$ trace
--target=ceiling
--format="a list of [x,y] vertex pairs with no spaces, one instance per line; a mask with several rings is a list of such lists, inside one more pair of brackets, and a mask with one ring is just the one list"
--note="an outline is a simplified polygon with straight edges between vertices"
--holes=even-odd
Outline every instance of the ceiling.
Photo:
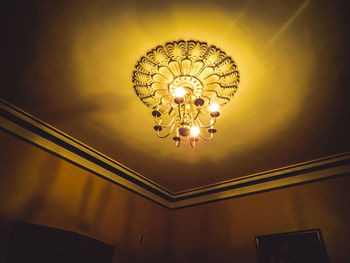
[[[178,192],[330,155],[350,150],[350,131],[349,52],[347,48],[350,44],[348,31],[349,23],[346,4],[331,5],[329,1],[156,1],[84,1],[30,1],[16,1],[9,3],[2,17],[8,26],[4,32],[3,87],[0,92],[2,98],[130,168],[172,192]],[[222,49],[236,61],[241,77],[241,82],[235,97],[223,108],[217,125],[218,133],[212,142],[199,143],[194,150],[187,145],[176,148],[172,139],[159,139],[154,133],[152,112],[139,100],[132,87],[131,76],[134,65],[145,52],[160,44],[179,39],[205,41]]]

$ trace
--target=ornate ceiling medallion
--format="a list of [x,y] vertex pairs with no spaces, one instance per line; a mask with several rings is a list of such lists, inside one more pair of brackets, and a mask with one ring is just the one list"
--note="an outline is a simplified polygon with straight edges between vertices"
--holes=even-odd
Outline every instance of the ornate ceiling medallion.
[[219,109],[228,102],[237,90],[239,81],[239,73],[236,65],[232,58],[215,46],[199,41],[182,41],[167,42],[164,46],[157,46],[140,59],[134,69],[132,80],[136,93],[144,104],[153,109],[152,114],[155,119],[155,130],[158,137],[165,138],[171,134],[178,148],[182,140],[188,140],[193,148],[199,139],[210,140],[217,131],[214,127],[217,118],[220,114]]

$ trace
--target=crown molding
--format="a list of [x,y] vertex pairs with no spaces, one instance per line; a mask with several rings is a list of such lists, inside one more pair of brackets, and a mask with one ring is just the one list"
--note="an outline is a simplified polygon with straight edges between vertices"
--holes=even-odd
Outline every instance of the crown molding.
[[171,209],[177,209],[214,201],[247,195],[294,185],[301,184],[337,176],[350,175],[350,152],[329,156],[323,158],[246,176],[214,184],[180,192],[174,193],[150,180],[125,166],[75,139],[18,108],[4,100],[0,98],[0,128],[4,131],[42,149],[53,154],[113,183],[117,184],[150,200],[164,207]]
[[5,101],[1,99],[0,108],[0,127],[7,132],[51,153],[99,176],[124,187],[164,206],[169,208],[169,203],[172,199],[170,192],[125,166],[106,156],[53,127]]

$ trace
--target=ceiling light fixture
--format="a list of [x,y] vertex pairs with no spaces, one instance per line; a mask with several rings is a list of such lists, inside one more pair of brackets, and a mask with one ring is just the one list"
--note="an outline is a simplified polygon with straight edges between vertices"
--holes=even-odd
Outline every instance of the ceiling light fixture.
[[211,140],[217,131],[214,127],[216,120],[220,115],[220,109],[228,102],[237,90],[239,81],[239,73],[236,65],[232,58],[215,46],[199,41],[181,41],[167,42],[164,46],[157,46],[140,59],[134,68],[132,80],[136,93],[144,104],[153,109],[152,114],[155,119],[155,130],[158,137],[165,138],[172,134],[178,148],[182,140],[188,140],[193,148],[200,138],[204,140]]

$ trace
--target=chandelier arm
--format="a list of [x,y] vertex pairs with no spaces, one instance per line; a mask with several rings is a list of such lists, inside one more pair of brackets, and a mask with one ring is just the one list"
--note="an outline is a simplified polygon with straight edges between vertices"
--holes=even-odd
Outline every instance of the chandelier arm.
[[202,124],[202,123],[199,118],[197,120],[200,125],[200,127],[204,129],[209,128],[210,128],[215,125],[216,121],[216,117],[211,118],[214,120],[212,124],[211,122],[211,124],[206,126]]
[[210,133],[210,137],[209,138],[205,138],[201,133],[199,134],[202,139],[206,141],[210,141],[213,137],[213,133]]
[[165,135],[163,136],[159,134],[159,131],[157,131],[156,134],[159,138],[165,138],[169,136],[171,132],[169,132]]
[[169,136],[172,132],[175,126],[175,123],[174,123],[171,128],[167,134],[162,136],[161,134],[160,136],[159,130],[156,131],[156,135],[160,138],[165,138]]
[[[156,92],[165,90],[166,92],[166,89],[159,89],[161,90],[157,90],[149,95],[145,96],[141,98],[140,96],[140,98],[145,104],[149,105],[151,105],[143,100],[146,100],[150,98],[154,98],[154,97],[156,93]],[[162,97],[163,98],[162,96],[161,100],[160,104],[159,102],[158,105],[161,104],[162,104]],[[168,95],[167,96],[163,96],[166,97],[170,95]]]
[[158,122],[158,118],[156,115],[155,120],[155,122],[157,125],[163,127],[161,128],[165,128],[170,127],[175,119],[176,116],[174,116],[170,122],[168,123],[170,124],[162,125],[162,124]]
[[[163,100],[164,98],[171,97],[171,95],[167,94],[169,95],[166,95],[164,96],[159,99],[159,102],[157,106],[158,108],[160,105],[164,105]],[[173,108],[170,103],[171,110],[170,108],[168,115],[169,114],[172,112]]]
[[[176,122],[174,122],[170,130],[170,133],[172,133],[176,124]],[[174,116],[174,118],[175,118],[175,117]]]
[[[160,98],[160,101],[158,106],[162,104],[163,104],[163,98],[169,97],[172,95],[167,94],[169,95],[166,95]],[[165,90],[166,90],[166,89],[165,88]]]
[[174,109],[170,104],[170,110],[168,111],[168,115],[170,115]]
[[182,122],[184,116],[181,115],[181,106],[182,105],[178,104],[178,115],[180,119],[180,122]]
[[200,113],[200,106],[198,106],[197,114],[196,115],[194,119],[194,120],[198,120],[197,119]]
[[182,104],[183,109],[182,113],[183,117],[183,120],[185,120],[187,116],[186,109],[186,104]]
[[192,122],[197,120],[200,113],[200,106],[198,106],[197,109],[197,113],[195,117],[192,116],[192,113],[190,113],[192,117],[193,118],[189,121],[187,122],[191,123],[192,123]]

